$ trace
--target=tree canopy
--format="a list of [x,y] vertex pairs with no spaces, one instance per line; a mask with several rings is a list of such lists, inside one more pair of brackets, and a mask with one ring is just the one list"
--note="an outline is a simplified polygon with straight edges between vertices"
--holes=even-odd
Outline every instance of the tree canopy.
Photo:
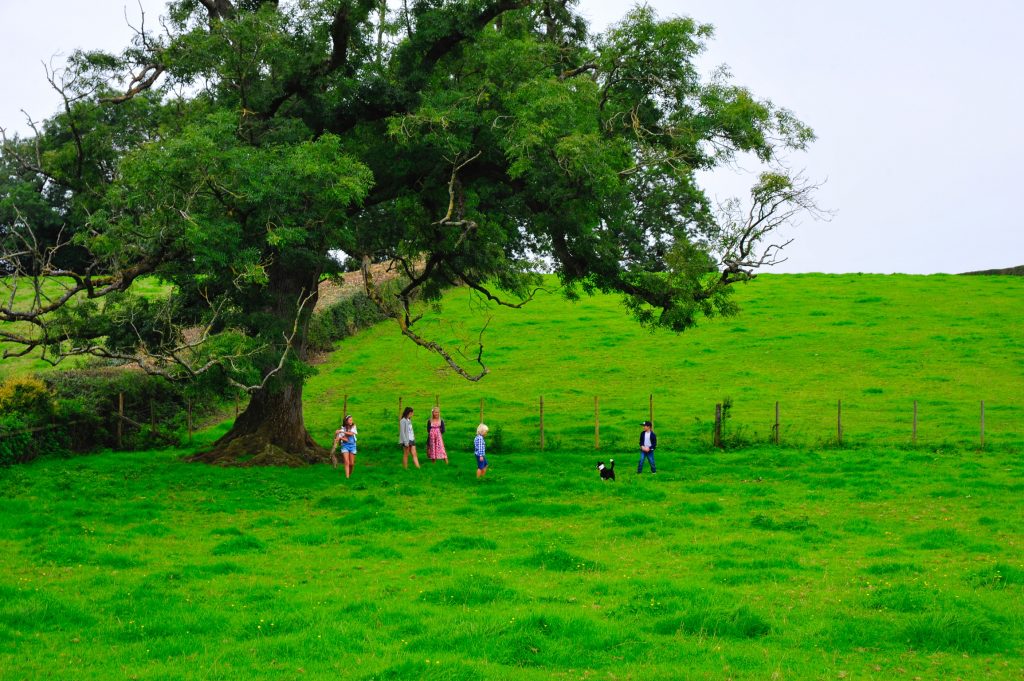
[[[526,301],[543,267],[555,271],[569,296],[596,291],[620,293],[639,322],[682,332],[704,315],[733,313],[729,288],[779,258],[773,230],[798,210],[813,208],[809,185],[782,171],[763,174],[748,203],[716,211],[697,176],[749,152],[767,163],[809,144],[814,134],[791,113],[731,82],[725,70],[703,77],[693,63],[713,34],[711,27],[687,18],[661,18],[639,6],[602,34],[593,34],[570,0],[174,0],[157,27],[148,19],[123,53],[78,52],[51,79],[65,106],[27,139],[4,137],[0,191],[0,260],[11,270],[60,282],[57,294],[40,279],[8,278],[8,286],[37,286],[29,306],[0,302],[0,319],[24,323],[0,337],[54,357],[82,353],[125,359],[175,379],[213,372],[253,393],[249,407],[214,450],[213,457],[266,450],[313,461],[323,454],[302,425],[301,386],[306,374],[305,332],[321,278],[338,270],[339,251],[362,264],[367,292],[411,340],[440,354],[454,370],[473,380],[487,372],[460,365],[442,346],[416,332],[417,301],[436,301],[448,286],[468,286],[499,305]],[[132,294],[133,280],[156,276],[174,291],[167,300],[151,301]],[[402,276],[388,284],[373,279],[369,263],[389,262]]]

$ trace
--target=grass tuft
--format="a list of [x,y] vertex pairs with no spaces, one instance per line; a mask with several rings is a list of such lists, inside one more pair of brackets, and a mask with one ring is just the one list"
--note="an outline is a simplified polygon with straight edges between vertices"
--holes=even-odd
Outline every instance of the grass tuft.
[[927,589],[917,584],[897,584],[897,585],[880,588],[871,592],[867,598],[867,606],[878,610],[887,610],[902,613],[916,613],[935,608],[937,596],[934,590]]
[[817,526],[811,522],[807,516],[785,520],[777,521],[771,517],[763,514],[757,514],[750,522],[751,527],[762,530],[773,531],[802,532],[816,528]]
[[672,635],[681,634],[702,637],[742,639],[753,639],[767,636],[772,633],[772,628],[768,621],[745,605],[734,608],[724,608],[710,605],[691,609],[680,617],[673,617],[662,619],[654,624],[654,631],[661,635]]
[[242,536],[235,536],[218,544],[212,549],[211,553],[216,556],[227,555],[238,555],[252,553],[262,553],[267,550],[267,546],[264,542],[253,536],[246,535]]
[[972,585],[986,588],[1001,589],[1010,586],[1024,586],[1024,569],[1003,563],[998,563],[970,575],[968,580]]
[[899,638],[912,648],[927,651],[943,651],[969,653],[989,653],[1001,651],[1004,645],[996,627],[986,618],[978,613],[959,611],[927,613],[917,618],[903,628],[899,634]]
[[548,548],[534,553],[522,561],[523,565],[537,569],[558,572],[591,572],[603,570],[603,566],[595,561],[590,561],[584,558],[557,548]]
[[437,605],[466,607],[493,603],[498,601],[509,602],[516,599],[517,595],[515,591],[504,586],[500,581],[491,577],[476,575],[468,575],[465,583],[427,591],[422,594],[420,599],[425,602]]
[[496,543],[488,539],[482,537],[457,535],[448,538],[431,546],[430,552],[435,553],[444,553],[479,550],[493,551],[498,548]]
[[917,564],[911,563],[888,562],[872,564],[864,569],[866,573],[874,575],[892,575],[906,573],[910,573],[919,574],[925,572],[925,568]]

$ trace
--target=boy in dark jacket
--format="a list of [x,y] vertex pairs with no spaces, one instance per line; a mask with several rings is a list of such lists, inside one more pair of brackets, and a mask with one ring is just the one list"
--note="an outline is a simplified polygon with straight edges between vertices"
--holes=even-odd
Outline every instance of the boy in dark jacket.
[[656,474],[656,468],[654,454],[657,444],[657,438],[652,429],[652,423],[646,420],[643,424],[643,430],[640,436],[639,442],[640,448],[640,456],[637,473],[642,473],[645,458],[649,460],[651,473]]

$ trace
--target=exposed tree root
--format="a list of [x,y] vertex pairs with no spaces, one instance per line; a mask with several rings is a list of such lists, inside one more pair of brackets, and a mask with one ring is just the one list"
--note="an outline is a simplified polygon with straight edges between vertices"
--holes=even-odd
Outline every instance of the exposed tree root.
[[299,467],[319,463],[326,463],[329,459],[328,450],[316,443],[306,434],[304,446],[296,450],[289,450],[271,441],[267,434],[259,432],[231,437],[227,436],[217,441],[209,450],[192,455],[185,460],[192,462],[199,462],[222,466],[242,467],[259,466],[278,466]]

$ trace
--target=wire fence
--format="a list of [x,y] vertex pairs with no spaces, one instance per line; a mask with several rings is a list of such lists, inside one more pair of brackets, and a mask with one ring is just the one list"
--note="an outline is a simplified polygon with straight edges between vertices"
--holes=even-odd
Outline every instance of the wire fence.
[[[855,447],[862,446],[978,449],[989,447],[1024,447],[1024,406],[978,401],[938,399],[875,403],[869,400],[788,399],[765,403],[725,400],[700,402],[649,394],[643,399],[584,395],[578,392],[555,392],[528,400],[508,396],[470,397],[463,394],[451,397],[419,391],[391,397],[378,393],[343,395],[328,416],[319,406],[310,419],[313,436],[328,445],[334,429],[344,413],[354,413],[359,426],[361,448],[380,448],[398,444],[398,422],[405,406],[415,409],[414,426],[423,441],[430,412],[435,405],[441,410],[452,446],[470,448],[477,423],[488,423],[492,451],[631,451],[639,440],[642,421],[651,420],[663,449],[681,450],[704,447],[732,448],[768,444],[790,447]],[[201,410],[190,399],[180,416],[185,428],[172,433],[161,430],[153,405],[135,405],[135,412],[148,411],[146,422],[127,416],[124,397],[120,394],[110,414],[113,443],[118,450],[139,444],[191,446],[194,431],[237,415],[246,407],[243,400],[218,405],[217,417],[197,424],[193,415]],[[29,434],[62,426],[46,425],[7,435]]]
[[398,441],[398,420],[406,405],[415,408],[414,423],[417,433],[423,433],[432,407],[438,406],[447,425],[448,439],[462,436],[468,449],[478,423],[486,423],[498,449],[513,451],[616,451],[636,449],[642,422],[650,419],[659,438],[659,448],[683,449],[705,447],[731,448],[767,444],[789,447],[832,447],[959,448],[1024,447],[1024,405],[944,399],[873,402],[869,400],[782,399],[768,403],[721,400],[689,403],[648,393],[642,400],[563,392],[540,395],[530,401],[505,397],[469,397],[462,395],[450,399],[439,393],[418,392],[389,398],[378,394],[341,396],[340,414],[353,413],[359,426],[361,446],[385,446]]

